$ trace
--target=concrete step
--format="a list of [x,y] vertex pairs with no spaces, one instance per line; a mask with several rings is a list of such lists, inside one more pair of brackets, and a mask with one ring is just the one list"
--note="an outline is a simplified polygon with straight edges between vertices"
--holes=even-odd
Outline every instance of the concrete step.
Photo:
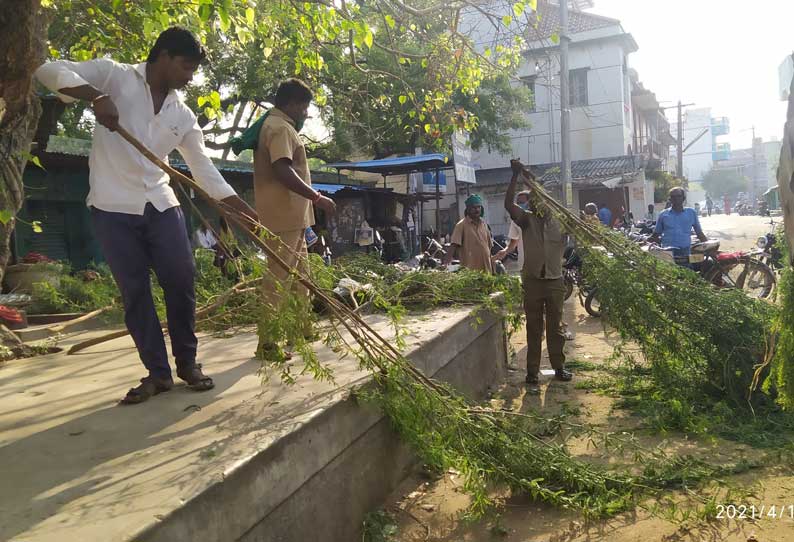
[[[322,383],[302,375],[292,387],[284,385],[275,377],[263,385],[259,362],[250,358],[258,340],[251,332],[228,339],[201,337],[200,360],[216,381],[216,389],[198,394],[180,386],[139,406],[119,406],[115,403],[144,373],[129,337],[97,346],[73,357],[59,354],[11,362],[0,368],[0,511],[0,540],[33,542],[73,540],[93,541],[347,541],[359,539],[363,515],[377,508],[405,475],[415,459],[410,450],[401,443],[382,414],[372,406],[359,404],[350,394],[357,387],[371,385],[371,377],[359,370],[353,356],[341,357],[317,343],[319,359],[334,369],[335,383]],[[409,319],[408,358],[426,373],[448,381],[471,396],[481,395],[499,376],[507,363],[502,319],[490,314],[471,315],[469,309],[444,309]],[[383,317],[369,317],[377,331],[391,337],[390,325]]]

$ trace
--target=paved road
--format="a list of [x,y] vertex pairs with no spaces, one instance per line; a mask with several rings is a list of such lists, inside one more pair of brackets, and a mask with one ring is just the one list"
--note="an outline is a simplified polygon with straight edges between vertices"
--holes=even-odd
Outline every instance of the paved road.
[[[701,223],[707,236],[721,240],[720,249],[729,251],[740,250],[749,250],[755,246],[757,238],[767,233],[770,229],[770,218],[757,216],[741,216],[733,214],[729,216],[722,214],[709,217],[701,217]],[[782,223],[782,217],[773,217],[774,223]]]

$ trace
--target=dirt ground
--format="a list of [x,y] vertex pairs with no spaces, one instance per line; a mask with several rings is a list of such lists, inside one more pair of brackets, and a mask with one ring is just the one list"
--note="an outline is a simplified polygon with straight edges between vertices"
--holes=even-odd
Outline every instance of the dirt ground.
[[[617,542],[717,542],[794,542],[794,467],[771,464],[715,483],[698,491],[699,495],[670,495],[677,503],[678,521],[664,516],[669,511],[664,503],[645,502],[645,508],[660,504],[654,515],[643,508],[608,520],[587,520],[579,513],[536,503],[522,496],[495,493],[502,505],[493,517],[473,522],[462,518],[469,501],[462,489],[462,481],[458,473],[448,471],[442,478],[430,479],[419,471],[395,492],[384,510],[391,515],[397,526],[397,533],[386,539],[398,542],[433,541],[584,542],[607,540]],[[578,370],[572,383],[560,383],[541,376],[540,393],[529,392],[523,383],[526,340],[519,331],[511,340],[517,355],[510,362],[513,367],[502,386],[493,393],[492,405],[517,411],[534,410],[553,414],[564,408],[579,410],[578,419],[607,431],[632,430],[641,421],[628,412],[614,408],[614,399],[575,386],[576,382],[591,378],[597,371]],[[616,338],[605,333],[600,321],[589,317],[574,296],[566,304],[566,319],[575,339],[567,345],[568,360],[602,365],[612,353]],[[636,435],[644,445],[660,445],[668,452],[689,454],[705,458],[712,463],[733,463],[740,459],[763,460],[765,452],[722,440],[695,440],[669,433],[666,438],[641,432]],[[699,504],[690,499],[710,495],[717,507],[713,517],[691,517],[682,521],[682,514],[696,510]],[[571,454],[599,462],[611,460],[607,455],[583,442],[571,445]],[[545,360],[542,368],[550,368]],[[764,517],[759,517],[764,506]]]

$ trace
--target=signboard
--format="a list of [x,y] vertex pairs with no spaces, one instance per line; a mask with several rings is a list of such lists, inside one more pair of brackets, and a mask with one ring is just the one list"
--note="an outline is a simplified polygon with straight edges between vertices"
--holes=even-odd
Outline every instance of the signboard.
[[457,131],[453,134],[452,141],[452,146],[456,182],[475,184],[476,182],[475,170],[472,161],[472,151],[469,142],[468,133],[461,131]]
[[788,56],[779,67],[779,84],[780,96],[782,101],[787,101],[789,97],[790,88],[794,74],[794,61],[791,56]]
[[[436,191],[436,171],[428,171],[420,174],[422,177],[422,192],[434,194]],[[445,171],[438,171],[438,177],[439,193],[443,194],[447,193],[447,179]]]

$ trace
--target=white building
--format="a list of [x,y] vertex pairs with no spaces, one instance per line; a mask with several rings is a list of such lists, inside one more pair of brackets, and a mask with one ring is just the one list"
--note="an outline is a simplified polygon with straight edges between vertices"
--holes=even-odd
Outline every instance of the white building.
[[781,98],[781,101],[787,101],[789,98],[791,83],[794,78],[794,58],[789,54],[781,64],[779,68],[779,90]]
[[[700,182],[705,174],[720,162],[731,159],[731,151],[730,144],[720,142],[718,138],[730,133],[730,123],[727,117],[712,117],[711,108],[705,107],[685,110],[682,116],[683,142],[683,175],[691,182]],[[671,117],[671,132],[673,137],[677,137],[678,124],[676,119],[671,116],[677,116],[676,109],[669,109],[668,113]],[[678,157],[674,146],[671,150],[671,161],[676,162]]]
[[[587,202],[605,203],[611,207],[615,217],[624,209],[642,217],[653,198],[653,186],[645,181],[644,169],[648,159],[637,152],[636,145],[648,145],[649,132],[645,130],[639,138],[634,131],[635,116],[632,107],[632,90],[647,92],[633,83],[628,64],[628,56],[639,48],[618,20],[571,9],[569,19],[569,44],[571,152],[575,208],[583,208]],[[524,21],[517,27],[526,36],[527,48],[518,74],[521,82],[529,87],[535,97],[533,107],[526,112],[531,128],[511,132],[512,150],[508,155],[485,151],[474,154],[473,160],[477,173],[477,184],[469,189],[487,195],[487,218],[495,234],[505,234],[510,221],[503,207],[504,190],[510,177],[508,160],[519,157],[524,163],[535,166],[540,178],[552,189],[559,188],[560,134],[560,73],[558,37],[560,28],[559,5],[538,0],[537,27]],[[480,49],[494,48],[498,37],[493,36],[493,27],[478,11],[469,11],[462,25]],[[512,14],[510,3],[494,2],[487,7],[489,12]],[[535,14],[523,14],[531,22],[535,21]]]

